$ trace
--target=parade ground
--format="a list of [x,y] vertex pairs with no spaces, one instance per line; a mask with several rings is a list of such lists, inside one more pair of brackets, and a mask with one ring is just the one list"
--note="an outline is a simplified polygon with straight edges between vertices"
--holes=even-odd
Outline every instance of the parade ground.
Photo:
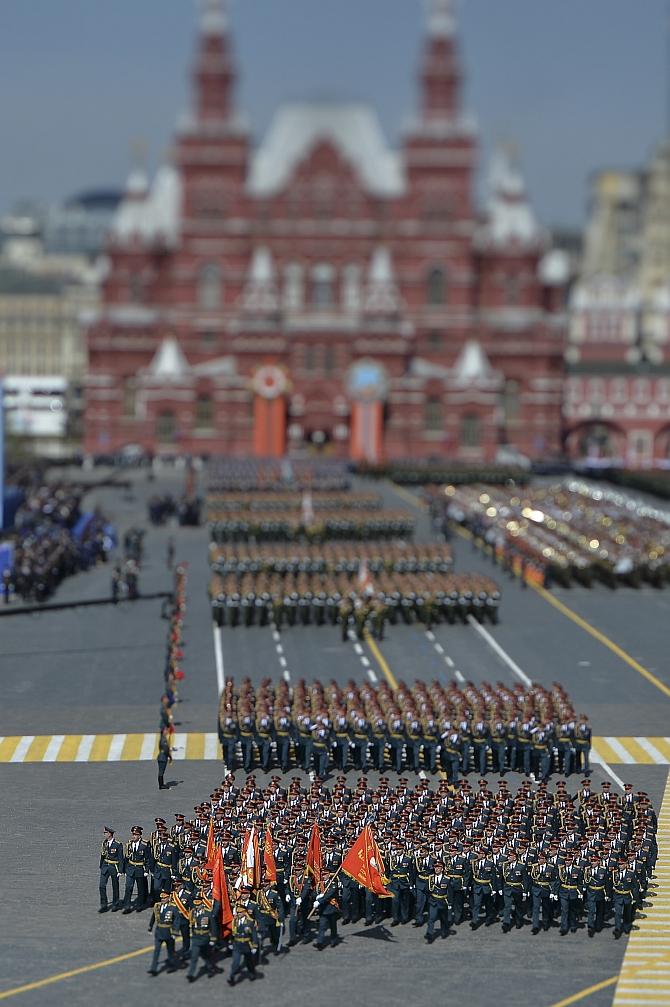
[[[215,1000],[262,1005],[406,1004],[421,1007],[439,1003],[483,1006],[503,1001],[518,1007],[554,1007],[670,1003],[670,666],[668,662],[669,589],[525,587],[505,574],[463,534],[453,533],[455,569],[480,571],[499,580],[502,592],[499,625],[387,626],[384,639],[343,640],[333,626],[214,627],[208,597],[207,527],[147,528],[139,600],[78,607],[73,603],[110,597],[110,569],[104,565],[65,581],[52,600],[73,608],[0,616],[0,790],[4,810],[2,889],[6,923],[0,950],[0,997],[21,1004],[138,1004],[176,996],[185,1005]],[[659,817],[657,886],[631,936],[614,941],[610,926],[589,940],[583,930],[560,939],[556,929],[532,937],[529,927],[504,935],[499,925],[474,932],[462,925],[447,941],[426,946],[421,928],[351,925],[341,927],[342,943],[321,953],[302,945],[259,969],[263,979],[229,990],[219,976],[187,984],[183,974],[147,976],[152,937],[147,932],[150,913],[98,915],[98,859],[103,825],[111,825],[124,843],[133,824],[143,825],[147,837],[158,814],[171,823],[178,811],[187,815],[221,782],[223,771],[216,730],[218,696],[226,680],[247,677],[257,686],[262,679],[383,683],[424,681],[520,684],[561,682],[579,713],[588,714],[593,730],[592,779],[596,792],[606,778],[618,794],[624,782],[647,792]],[[173,586],[166,560],[168,536],[174,536],[177,560],[188,565],[182,696],[176,710],[175,758],[166,775],[168,790],[157,790],[155,757],[167,627],[160,595]],[[128,486],[95,489],[88,502],[100,505],[122,533],[131,526],[147,527],[146,501],[153,492],[181,493],[184,474],[166,474],[149,483],[145,473],[131,472]],[[418,541],[436,540],[419,495],[385,484],[360,484],[383,494],[387,505],[413,513]],[[580,776],[571,776],[567,791],[577,792]],[[508,774],[513,791],[521,777]]]

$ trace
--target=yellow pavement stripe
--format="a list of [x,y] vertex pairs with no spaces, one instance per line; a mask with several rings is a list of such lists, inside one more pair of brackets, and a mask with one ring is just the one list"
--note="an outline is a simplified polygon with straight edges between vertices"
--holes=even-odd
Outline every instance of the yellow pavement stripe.
[[585,998],[617,982],[617,976],[614,976],[586,988],[570,996],[552,1004],[550,1007],[569,1007],[569,1005],[576,1003]]
[[655,759],[633,738],[627,738],[625,746],[627,750],[635,759],[636,764],[656,764]]
[[106,761],[109,753],[113,735],[97,735],[94,739],[88,761],[94,762],[97,761]]
[[113,965],[147,953],[153,950],[153,945],[122,955],[58,974],[14,988],[0,992],[0,1000],[7,999],[14,996],[37,989],[92,971]]
[[33,762],[42,761],[48,746],[51,740],[52,736],[37,736],[30,746],[23,760],[25,762]]
[[616,751],[607,743],[603,737],[597,737],[592,739],[592,746],[594,751],[603,758],[606,763],[620,763],[620,757]]
[[651,737],[649,739],[652,743],[670,763],[670,740],[663,737]]
[[[670,775],[669,771],[658,817],[657,841],[658,845],[658,861],[661,866],[657,872],[660,889],[650,890],[649,901],[653,904],[646,910],[647,918],[639,921],[639,929],[633,930],[629,938],[620,973],[620,980],[614,994],[613,1007],[623,1007],[633,999],[642,1000],[652,996],[659,1003],[670,1003],[670,972],[667,967],[670,957],[670,906],[667,901],[655,902],[653,891],[665,891],[667,886],[668,862],[670,855]],[[640,978],[631,983],[633,976],[641,971],[645,972],[641,989]],[[643,966],[638,965],[639,958],[643,955],[647,958]],[[662,875],[666,875],[665,882]]]
[[21,736],[9,736],[4,738],[0,744],[0,762],[9,762],[11,759],[18,745],[21,740]]
[[190,733],[185,736],[185,759],[195,759],[200,760],[204,759],[205,735],[201,734]]
[[128,734],[126,738],[121,755],[121,761],[139,761],[143,740],[143,734]]
[[607,648],[670,699],[670,687],[663,682],[603,633],[544,588],[534,584],[528,585],[546,601]]
[[74,762],[81,741],[82,735],[66,735],[58,754],[56,762]]
[[419,510],[424,511],[428,510],[427,504],[410,491],[406,490],[404,487],[397,484],[392,484],[393,491],[408,502],[412,506]]
[[367,631],[365,635],[365,640],[373,654],[388,683],[393,690],[398,689],[398,682],[381,652],[376,642]]

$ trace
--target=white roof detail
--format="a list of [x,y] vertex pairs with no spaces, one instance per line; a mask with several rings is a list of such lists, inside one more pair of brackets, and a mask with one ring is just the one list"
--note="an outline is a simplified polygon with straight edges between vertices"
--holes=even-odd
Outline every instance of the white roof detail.
[[278,299],[275,278],[274,264],[271,252],[267,247],[261,246],[254,249],[248,278],[243,297],[244,306],[248,311],[269,312],[276,310],[278,306]]
[[294,169],[317,143],[329,140],[353,166],[369,191],[380,196],[398,196],[404,192],[405,186],[402,164],[398,153],[388,147],[376,114],[372,108],[363,103],[330,103],[304,102],[285,105],[278,110],[268,132],[253,158],[248,185],[251,195],[265,196],[277,193],[287,184]]
[[377,313],[384,313],[395,312],[398,308],[398,296],[394,276],[390,251],[386,246],[378,246],[373,253],[368,273],[368,280],[365,298],[365,309],[370,312]]
[[542,241],[544,236],[527,197],[524,181],[508,149],[500,146],[493,155],[489,176],[488,221],[485,230],[486,236],[496,244],[502,245],[511,243],[534,244]]
[[192,369],[193,373],[198,376],[202,375],[207,377],[219,375],[234,377],[237,373],[236,358],[232,356],[224,356],[195,365]]
[[541,282],[548,286],[563,286],[568,282],[570,274],[570,260],[568,254],[561,249],[552,249],[545,254],[539,263],[538,272]]
[[145,371],[146,376],[153,378],[158,378],[164,381],[177,381],[190,374],[191,369],[177,340],[174,336],[168,336],[163,338],[149,366]]
[[200,0],[200,31],[204,34],[211,34],[215,35],[226,33],[228,26],[228,17],[224,0]]
[[139,167],[135,167],[130,173],[126,182],[125,191],[126,196],[142,197],[146,195],[149,187],[149,182],[145,171]]
[[454,0],[427,0],[428,17],[427,22],[428,33],[430,37],[451,37],[455,34],[456,28],[456,20],[454,6]]
[[171,244],[176,242],[179,232],[181,201],[181,180],[178,172],[171,164],[159,168],[149,192],[145,194],[127,191],[127,195],[122,201],[113,220],[111,229],[113,235],[122,240],[128,240],[135,237],[148,242],[162,238]]
[[496,376],[485,352],[477,340],[468,340],[464,345],[451,372],[451,378],[459,383],[465,384],[476,383],[482,381],[487,381]]
[[606,311],[637,310],[641,301],[641,296],[638,288],[623,278],[616,275],[604,274],[598,274],[588,279],[577,283],[573,289],[570,300],[570,306],[573,311]]

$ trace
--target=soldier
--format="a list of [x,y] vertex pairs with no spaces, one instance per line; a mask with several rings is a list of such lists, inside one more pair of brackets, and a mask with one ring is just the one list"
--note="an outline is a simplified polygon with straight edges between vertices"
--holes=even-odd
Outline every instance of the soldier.
[[254,719],[249,710],[247,708],[243,712],[240,708],[239,725],[239,734],[242,750],[242,758],[244,771],[248,774],[251,773],[253,765],[253,748],[255,728]]
[[290,768],[291,721],[287,715],[283,712],[275,716],[275,726],[276,754],[280,769],[284,773],[288,773]]
[[584,869],[584,881],[586,897],[588,935],[591,939],[596,932],[601,932],[604,923],[605,901],[611,897],[611,876],[598,854],[594,853],[590,858],[590,863]]
[[460,925],[464,918],[464,912],[465,900],[470,883],[471,873],[470,863],[466,855],[461,853],[457,845],[452,843],[446,867],[450,885],[449,901],[452,910],[453,920],[456,925]]
[[574,723],[568,720],[560,724],[556,741],[562,772],[567,777],[571,774],[572,768],[574,737]]
[[519,862],[517,852],[513,847],[508,854],[507,861],[502,864],[503,906],[503,922],[502,929],[504,933],[510,932],[513,920],[517,929],[521,929],[523,925],[523,902],[527,892],[528,880],[525,865]]
[[329,736],[329,732],[322,724],[318,724],[313,728],[312,737],[312,750],[314,762],[314,770],[318,779],[324,780],[327,775],[328,771],[329,749],[330,745]]
[[161,891],[159,900],[154,907],[148,929],[150,933],[155,925],[155,941],[152,962],[148,974],[154,976],[158,975],[158,964],[162,943],[166,944],[168,972],[173,972],[178,966],[175,956],[175,947],[172,932],[176,914],[174,905],[171,900],[170,891]]
[[390,716],[389,731],[389,736],[392,760],[393,767],[398,775],[402,772],[403,764],[403,754],[405,745],[406,737],[402,719],[399,710],[394,710]]
[[112,887],[112,904],[111,908],[114,913],[123,908],[119,898],[119,878],[124,872],[124,857],[123,844],[114,839],[115,830],[106,825],[103,830],[103,840],[100,853],[100,879],[99,883],[100,903],[99,913],[107,912],[110,907],[107,900],[107,882],[111,879]]
[[440,938],[446,939],[450,931],[450,909],[448,900],[449,890],[449,880],[444,870],[444,864],[442,860],[436,860],[434,871],[428,882],[428,902],[429,906],[428,923],[425,938],[430,945],[435,939],[434,930],[435,923],[439,920],[440,924]]
[[440,761],[442,768],[446,771],[448,783],[457,784],[459,777],[460,749],[460,738],[458,730],[454,729],[450,721],[446,721],[442,724]]
[[259,938],[258,943],[259,957],[263,958],[263,942],[265,938],[269,939],[271,948],[274,955],[280,954],[279,945],[282,925],[284,920],[284,908],[278,893],[276,883],[266,879],[262,888],[258,891],[256,900],[257,904],[257,911],[256,915]]
[[490,733],[487,725],[481,718],[473,724],[472,733],[472,743],[474,751],[475,764],[478,766],[480,776],[485,776],[487,769],[487,755],[490,745]]
[[428,886],[436,864],[430,853],[430,844],[425,842],[420,849],[414,855],[415,920],[413,926],[418,927],[423,926],[426,907],[429,901],[428,896]]
[[346,771],[349,759],[350,733],[347,718],[344,709],[340,708],[335,712],[333,729],[334,731],[334,742],[333,757],[335,767],[342,772]]
[[261,767],[264,772],[269,772],[272,752],[272,722],[269,716],[265,713],[260,713],[257,718],[256,735],[256,742],[258,747]]
[[230,975],[227,984],[234,987],[237,975],[241,972],[244,963],[251,981],[255,980],[256,976],[255,965],[255,956],[258,949],[258,932],[254,921],[252,912],[247,901],[239,903],[233,916],[232,931],[232,943],[233,951]]
[[236,764],[236,749],[239,738],[239,731],[237,723],[231,712],[227,712],[224,717],[223,721],[219,720],[219,738],[222,748],[223,761],[228,771],[234,771]]
[[531,866],[530,873],[532,908],[532,934],[537,935],[540,931],[540,909],[542,913],[542,924],[545,931],[549,930],[552,918],[551,905],[551,898],[557,896],[558,886],[558,875],[556,867],[552,864],[548,864],[545,852],[539,851],[537,864]]
[[172,763],[172,755],[169,740],[170,736],[168,727],[162,727],[157,758],[158,774],[158,790],[169,789],[168,785],[164,784],[164,776],[168,763]]
[[323,891],[317,895],[314,902],[315,910],[319,917],[319,926],[317,939],[313,946],[319,950],[323,950],[326,945],[326,931],[330,930],[330,941],[333,948],[339,941],[336,922],[341,915],[341,903],[342,895],[339,880],[328,871],[324,869],[323,876]]
[[558,891],[560,901],[561,917],[560,935],[565,936],[569,930],[574,934],[577,930],[577,920],[580,907],[579,903],[582,899],[583,873],[576,863],[573,853],[567,853],[565,866],[559,868],[558,875],[559,886]]
[[191,941],[190,954],[190,963],[187,978],[190,983],[194,982],[196,978],[196,972],[200,957],[204,959],[208,974],[213,975],[222,971],[212,962],[211,941],[213,934],[212,923],[213,907],[207,905],[205,899],[201,896],[195,896],[193,900],[190,916],[190,937]]
[[371,725],[372,741],[372,759],[373,767],[381,773],[384,771],[385,757],[387,740],[387,733],[386,724],[383,717],[380,712],[375,718]]
[[471,929],[476,930],[481,925],[480,914],[483,903],[486,916],[486,925],[491,926],[495,922],[496,914],[494,893],[498,888],[498,874],[495,862],[487,852],[481,851],[475,858],[472,865],[472,876],[473,898]]
[[[148,897],[148,889],[147,880],[153,861],[150,845],[142,840],[142,827],[134,825],[131,829],[131,837],[126,846],[124,857],[126,879],[123,904],[123,914],[128,914],[135,910],[139,912],[146,908]],[[135,903],[131,906],[133,891],[136,886],[137,891]]]
[[576,765],[577,771],[582,773],[587,776],[590,774],[590,768],[589,759],[591,747],[592,732],[586,715],[581,713],[574,731],[574,741],[576,756]]
[[386,889],[392,893],[392,926],[408,923],[410,908],[410,897],[412,886],[412,861],[400,840],[394,840],[393,849],[389,857],[389,882]]
[[163,825],[154,845],[153,853],[154,863],[152,872],[153,878],[153,897],[156,902],[162,892],[170,892],[172,888],[172,877],[177,868],[178,858],[178,853],[176,845],[170,839]]
[[614,909],[614,928],[613,935],[615,939],[619,939],[623,933],[630,933],[633,922],[633,905],[638,896],[636,879],[634,870],[630,867],[626,855],[619,856],[618,866],[612,873],[612,897]]
[[358,714],[354,716],[352,735],[353,733],[353,750],[354,768],[363,772],[367,772],[368,766],[368,752],[370,737],[370,724],[362,714]]
[[190,913],[193,907],[193,895],[181,878],[176,878],[173,882],[172,898],[175,908],[175,915],[172,932],[174,937],[181,936],[182,942],[179,954],[184,959],[188,959],[190,952]]

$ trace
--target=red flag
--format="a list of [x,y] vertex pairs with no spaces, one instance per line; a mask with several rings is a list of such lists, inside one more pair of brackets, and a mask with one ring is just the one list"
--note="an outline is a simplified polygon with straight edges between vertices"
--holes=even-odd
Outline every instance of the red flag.
[[305,874],[313,877],[316,889],[320,890],[322,885],[323,865],[320,832],[318,824],[314,823],[312,827],[307,853]]
[[277,872],[274,853],[272,837],[269,829],[265,832],[264,855],[264,861],[265,873],[268,880],[273,882],[277,882]]
[[383,865],[381,855],[371,830],[370,826],[365,826],[343,860],[341,868],[347,875],[375,894],[384,897],[391,897],[391,893],[386,890],[385,886],[387,879],[382,875]]
[[213,900],[220,904],[220,913],[221,937],[228,937],[232,931],[232,921],[233,915],[230,900],[226,875],[223,860],[222,849],[216,848],[216,856],[213,868],[213,881],[212,894]]
[[260,859],[258,839],[256,829],[252,826],[251,830],[247,831],[244,837],[240,873],[234,887],[238,890],[243,887],[255,890],[259,887],[260,879]]

